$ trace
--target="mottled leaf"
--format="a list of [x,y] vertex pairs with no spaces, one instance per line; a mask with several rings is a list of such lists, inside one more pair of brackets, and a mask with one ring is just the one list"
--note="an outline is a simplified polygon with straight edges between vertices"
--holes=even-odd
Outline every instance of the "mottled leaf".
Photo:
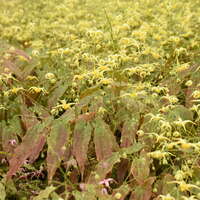
[[[120,162],[123,157],[127,155],[135,153],[141,150],[143,146],[143,145],[139,143],[136,143],[131,146],[127,148],[123,148],[121,149],[117,152],[113,152],[111,156],[110,157],[99,162],[96,168],[96,172],[101,180],[105,178],[108,173],[111,172],[112,169],[115,164]],[[93,176],[90,176],[89,181],[91,183],[96,182],[96,181]]]
[[78,163],[82,176],[83,178],[83,175],[85,167],[85,163],[87,160],[87,155],[88,147],[92,132],[92,128],[89,122],[87,122],[84,120],[80,120],[76,123],[73,138],[73,154],[75,157]]
[[95,172],[98,176],[99,177],[98,180],[96,180],[94,176],[91,175],[88,181],[90,183],[96,183],[94,182],[103,180],[106,176],[112,169],[115,164],[119,162],[120,162],[120,153],[118,152],[113,152],[111,156],[108,158],[99,162],[96,168],[96,171]]
[[12,177],[24,163],[27,159],[30,159],[30,162],[34,162],[36,160],[40,153],[46,141],[46,136],[50,129],[49,127],[52,120],[51,118],[49,119],[45,119],[47,120],[43,123],[39,123],[30,129],[23,138],[22,141],[22,142],[15,150],[13,155],[9,161],[9,166],[10,164],[9,170],[7,174],[7,177],[8,179]]
[[48,147],[47,160],[48,176],[48,180],[51,181],[53,176],[54,176],[55,172],[59,165],[63,157],[64,153],[66,147],[65,146],[67,139],[67,137],[70,131],[69,127],[65,126],[67,125],[63,123],[60,123],[57,121],[54,122],[58,124],[53,124],[53,127],[47,141]]
[[27,54],[25,51],[18,49],[14,49],[16,50],[9,51],[7,52],[16,56],[21,56],[23,57],[28,61],[32,60],[30,59],[32,58],[28,55]]
[[125,121],[123,125],[122,131],[121,134],[121,145],[119,146],[123,147],[127,147],[131,145],[131,143],[132,145],[134,141],[136,136],[137,126],[136,122],[134,121]]
[[173,121],[179,119],[177,118],[181,118],[183,120],[193,120],[193,115],[192,111],[185,107],[181,105],[176,105],[178,106],[174,106],[174,108],[169,111],[167,115],[168,120],[172,121],[173,123]]
[[32,112],[23,104],[21,107],[21,125],[24,131],[26,131],[37,124],[39,122],[36,116],[35,116],[33,112]]
[[148,200],[152,199],[153,192],[152,191],[152,184],[154,183],[155,179],[155,177],[151,177],[147,179],[146,179],[144,183],[142,184],[144,185],[140,185],[136,187],[134,192],[132,194],[130,198],[130,200]]
[[140,156],[140,158],[136,158],[132,161],[131,172],[132,174],[136,180],[138,184],[143,184],[145,180],[149,177],[150,169],[150,159],[146,156]]
[[173,184],[168,182],[171,182],[175,180],[174,178],[175,177],[169,174],[163,174],[161,177],[161,179],[157,180],[155,184],[153,185],[158,189],[158,193],[165,195],[168,195],[166,194],[170,193],[172,194],[174,190],[174,192],[178,189],[174,186],[176,185],[175,183]]
[[4,59],[3,65],[4,67],[9,69],[9,71],[7,72],[3,72],[6,73],[10,73],[10,72],[14,74],[16,74],[14,75],[18,78],[16,79],[22,80],[21,76],[22,78],[22,73],[20,69],[19,69],[15,63],[10,60],[6,59],[5,61]]
[[57,168],[59,167],[60,163],[63,159],[66,149],[66,145],[68,137],[69,137],[70,133],[69,121],[74,119],[74,113],[72,110],[68,110],[63,116],[58,119],[53,121],[52,129],[47,140],[48,147],[47,156],[48,179],[50,181],[51,181],[55,173]]
[[75,123],[81,120],[88,121],[88,122],[94,119],[96,115],[96,112],[90,112],[83,114],[79,115],[76,119],[72,120],[71,123]]
[[194,94],[192,93],[196,90],[200,90],[200,72],[196,72],[191,76],[190,80],[191,78],[192,82],[193,82],[191,86],[189,86],[184,90],[185,94],[185,106],[188,108],[192,107],[193,104],[195,104],[195,99],[192,94]]
[[98,118],[99,119],[94,120],[94,137],[95,149],[98,162],[109,157],[112,153],[112,152],[117,150],[118,148],[118,144],[117,146],[116,140],[112,132],[109,127],[102,119]]
[[21,135],[22,130],[21,129],[20,122],[18,117],[14,118],[13,117],[10,121],[9,119],[9,125],[5,126],[7,125],[3,122],[2,123],[2,128],[1,133],[0,131],[1,136],[3,151],[5,151],[7,154],[7,158],[10,158],[11,153],[12,154],[18,143],[18,139],[17,135]]
[[[160,85],[161,86],[167,87],[169,90],[169,95],[175,95],[175,96],[180,92],[181,88],[180,84],[177,83],[176,78],[177,77],[167,77],[167,79],[163,80]],[[175,83],[177,84],[174,84]]]

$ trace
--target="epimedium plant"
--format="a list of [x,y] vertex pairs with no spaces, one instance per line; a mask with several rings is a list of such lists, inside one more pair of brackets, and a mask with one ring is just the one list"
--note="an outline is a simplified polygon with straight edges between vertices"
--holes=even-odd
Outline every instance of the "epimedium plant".
[[88,199],[153,200],[200,199],[200,173],[199,160],[200,144],[199,140],[200,126],[200,107],[199,24],[199,1],[174,1],[170,0],[162,1],[149,0],[125,1],[73,0],[33,1],[15,0],[7,2],[3,0],[0,10],[0,97],[1,141],[1,168],[0,199],[32,199],[36,200],[49,199]]

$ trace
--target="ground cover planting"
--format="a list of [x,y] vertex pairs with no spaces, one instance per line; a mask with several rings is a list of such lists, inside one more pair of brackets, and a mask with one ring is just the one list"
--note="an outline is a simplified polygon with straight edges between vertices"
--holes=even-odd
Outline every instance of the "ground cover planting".
[[33,0],[1,0],[0,13],[0,148],[0,200],[111,200],[200,200],[200,31],[200,0],[111,0],[107,1],[103,0]]

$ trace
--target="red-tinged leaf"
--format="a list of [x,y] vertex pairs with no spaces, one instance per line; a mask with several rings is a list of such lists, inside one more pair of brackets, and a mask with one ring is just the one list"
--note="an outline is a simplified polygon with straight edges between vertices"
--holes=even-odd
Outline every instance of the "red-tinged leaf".
[[33,97],[34,95],[35,94],[30,94],[29,91],[24,91],[22,95],[23,101],[26,106],[29,107],[33,106],[35,101]]
[[7,158],[10,159],[10,157],[14,151],[15,148],[17,147],[18,141],[17,135],[21,135],[22,130],[21,129],[20,122],[18,118],[13,118],[13,119],[9,121],[9,125],[6,125],[6,124],[2,122],[2,129],[1,133],[2,143],[3,151],[7,153]]
[[77,169],[78,169],[77,161],[73,158],[71,155],[72,155],[72,148],[70,145],[69,149],[70,151],[70,155],[71,157],[67,157],[69,158],[66,160],[64,159],[66,159],[65,156],[67,154],[64,154],[64,158],[63,159],[64,163],[63,164],[66,170],[69,170],[70,168],[71,167]]
[[55,122],[53,125],[53,127],[47,141],[48,145],[47,160],[48,176],[48,180],[51,181],[60,163],[63,158],[65,150],[65,145],[67,141],[67,137],[70,132],[69,126],[68,128],[65,123],[59,123],[56,119]]
[[[113,152],[111,156],[108,158],[99,162],[96,168],[96,172],[99,177],[99,180],[103,180],[109,172],[111,172],[112,169],[115,164],[120,162],[123,157],[129,154],[131,154],[135,153],[139,151],[143,148],[143,145],[139,143],[136,143],[131,146],[127,148],[123,148],[121,149],[117,152]],[[95,183],[97,181],[94,176],[91,175],[88,182],[91,183]]]
[[113,152],[111,156],[108,158],[104,160],[100,161],[96,168],[96,174],[98,175],[98,179],[94,178],[96,177],[92,175],[89,177],[88,183],[97,183],[95,182],[100,181],[106,178],[106,176],[110,171],[111,173],[111,171],[113,167],[116,163],[120,162],[120,153],[118,152]]
[[165,195],[169,193],[173,194],[172,193],[173,190],[175,192],[176,190],[175,183],[173,184],[169,182],[171,182],[175,180],[174,178],[175,177],[170,174],[163,174],[160,179],[155,182],[157,183],[154,183],[154,185],[158,190],[158,194],[162,194]]
[[[131,190],[131,188],[126,184],[121,185],[119,188],[118,188],[114,190],[112,196],[115,198],[113,199],[125,200],[126,196],[128,195]],[[118,197],[120,193],[121,197],[120,198]]]
[[148,200],[152,199],[153,192],[152,191],[152,184],[154,183],[155,179],[155,177],[151,177],[147,179],[146,179],[144,183],[142,183],[144,184],[136,187],[134,192],[132,192],[130,199],[131,200]]
[[89,112],[88,111],[89,106],[88,105],[95,100],[94,99],[95,94],[92,95],[88,96],[87,96],[81,99],[80,99],[79,103],[75,105],[76,111],[78,114],[83,113]]
[[92,132],[92,128],[90,124],[90,123],[87,122],[83,120],[80,120],[76,123],[73,138],[73,155],[76,159],[78,163],[82,177],[83,177],[85,166],[85,164],[87,160],[87,155],[88,147]]
[[69,121],[74,119],[74,114],[73,110],[68,110],[63,116],[58,119],[54,121],[53,126],[52,124],[52,129],[49,135],[47,142],[48,146],[47,157],[48,180],[51,181],[56,171],[56,170],[60,164],[60,163],[63,159],[63,157],[66,151],[66,145],[68,141],[68,136],[69,138],[70,132]]
[[[36,140],[35,138],[33,142],[33,138],[29,138],[27,137],[23,140],[22,144],[17,147],[12,158],[9,161],[10,167],[7,175],[8,180],[10,178],[15,174],[29,157],[32,163],[37,158],[45,143],[46,139],[44,135],[40,135]],[[47,128],[46,132],[48,130]]]
[[117,179],[119,183],[122,183],[130,167],[130,163],[128,159],[122,159],[120,163],[119,164],[118,168],[117,169]]
[[63,82],[59,82],[57,85],[57,87],[51,94],[48,100],[48,106],[50,107],[55,106],[59,98],[61,98],[67,89],[68,85],[67,83],[63,84],[61,83]]
[[188,88],[186,88],[184,92],[185,92],[185,106],[188,108],[192,107],[193,104],[195,104],[195,100],[197,100],[192,96],[194,95],[192,95],[195,90],[200,90],[200,72],[195,72],[197,73],[194,73],[190,79],[191,79],[193,83],[192,84],[191,86],[188,86]]
[[29,63],[30,64],[26,66],[22,73],[23,73],[22,78],[23,76],[23,80],[27,78],[27,76],[33,74],[34,70],[36,66],[36,63],[32,61]]
[[62,121],[62,119],[64,123],[67,123],[65,124],[72,122],[70,121],[74,121],[75,117],[75,114],[73,110],[71,109],[69,109],[58,119]]
[[7,74],[11,72],[12,73],[16,75],[17,79],[22,80],[21,77],[22,77],[22,73],[20,69],[15,65],[17,64],[15,64],[10,60],[4,60],[3,65],[4,67],[9,69],[9,71],[7,72],[4,71],[4,73],[8,73]]
[[[169,78],[168,76],[167,79],[166,79],[162,81],[160,86],[166,86],[169,90],[169,95],[175,95],[175,96],[179,93],[181,89],[181,85],[177,83],[176,78],[172,77]],[[177,84],[174,84],[175,83]]]
[[94,119],[96,115],[96,112],[90,112],[83,114],[80,115],[75,119],[70,122],[73,124],[81,120],[87,121],[88,122]]
[[[24,58],[27,62],[30,62],[31,60],[31,58],[26,54],[27,53],[19,49],[15,49],[17,50],[11,51],[6,52],[8,53],[12,56],[8,59],[4,59],[3,66],[9,69],[11,71],[9,72],[5,72],[8,73],[14,73],[16,75],[17,79],[22,80],[25,78],[24,75],[23,71],[19,68],[19,64],[17,62],[16,56],[20,56]],[[28,67],[30,68],[30,64]]]
[[38,119],[37,118],[34,114],[35,113],[31,112],[24,104],[21,107],[21,125],[24,131],[26,131],[37,124],[38,123],[39,123]]
[[94,120],[94,138],[95,150],[98,162],[99,161],[103,160],[109,157],[112,153],[112,152],[117,150],[118,148],[118,146],[114,136],[112,132],[109,127],[102,119],[98,118],[99,119]]
[[79,182],[79,173],[78,169],[74,168],[71,172],[70,175],[69,180],[70,178],[71,183],[76,184]]
[[50,130],[51,129],[46,128],[42,130],[44,131],[43,132],[41,136],[39,137],[37,142],[34,146],[34,150],[31,152],[30,150],[30,154],[28,158],[29,158],[29,162],[32,163],[37,159],[39,155],[42,150],[44,145],[45,145],[46,141],[46,137],[48,133]]
[[10,164],[9,170],[7,174],[7,178],[10,179],[18,170],[24,163],[27,159],[30,159],[31,162],[34,162],[37,158],[42,150],[46,140],[46,137],[50,129],[49,127],[52,120],[51,117],[50,119],[46,119],[45,123],[39,123],[31,128],[26,134],[22,140],[22,142],[15,150],[13,155],[9,161],[9,166]]
[[18,49],[16,49],[12,51],[8,51],[8,53],[18,56],[22,56],[23,57],[28,61],[32,60],[31,59],[31,57],[29,57],[25,51]]
[[121,134],[121,141],[122,141],[120,146],[123,147],[127,147],[132,145],[135,139],[136,135],[137,127],[138,127],[135,121],[125,121],[123,125],[122,131]]
[[188,77],[192,74],[190,73],[196,73],[198,69],[199,65],[198,67],[198,64],[194,65],[193,65],[182,71],[178,72],[178,77],[183,80],[184,79],[187,77]]
[[138,184],[142,185],[149,176],[150,170],[150,159],[145,155],[141,156],[139,157],[141,158],[137,158],[133,160],[131,168],[131,172],[134,177],[136,180]]

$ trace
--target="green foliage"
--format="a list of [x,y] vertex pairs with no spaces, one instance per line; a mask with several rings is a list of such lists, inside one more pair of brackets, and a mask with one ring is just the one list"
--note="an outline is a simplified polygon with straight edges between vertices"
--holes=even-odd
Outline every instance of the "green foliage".
[[156,200],[200,199],[200,140],[200,37],[199,33],[200,27],[200,0],[158,0],[109,0],[61,0],[41,1],[15,0],[9,1],[1,0],[0,15],[0,156],[1,165],[0,170],[0,199],[48,199],[57,200],[85,199]]

